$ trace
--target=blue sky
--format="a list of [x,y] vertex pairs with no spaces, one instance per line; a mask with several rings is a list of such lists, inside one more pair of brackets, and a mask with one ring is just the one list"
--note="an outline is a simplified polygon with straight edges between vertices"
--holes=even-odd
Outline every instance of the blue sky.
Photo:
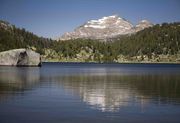
[[180,0],[0,0],[0,19],[5,20],[11,23],[16,25],[18,27],[23,27],[28,30],[40,36],[51,38],[55,38],[61,35],[65,32],[72,31],[75,27],[79,26],[87,21],[92,19],[96,19],[100,18],[104,16],[108,16],[113,14],[117,14],[122,17],[128,20],[134,24],[138,23],[139,20],[145,19],[149,20],[154,23],[171,22],[180,21]]

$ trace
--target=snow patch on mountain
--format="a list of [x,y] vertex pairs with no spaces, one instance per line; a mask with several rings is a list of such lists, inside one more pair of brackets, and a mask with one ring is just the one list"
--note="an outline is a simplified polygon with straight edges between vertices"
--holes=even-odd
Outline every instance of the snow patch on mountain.
[[141,21],[135,26],[125,19],[120,17],[117,15],[113,15],[111,16],[103,17],[100,19],[87,21],[84,25],[80,26],[77,28],[72,32],[66,33],[59,38],[59,40],[65,40],[81,38],[96,39],[103,39],[112,38],[117,36],[122,35],[132,34],[149,27],[153,26],[153,24],[146,20],[143,20]]

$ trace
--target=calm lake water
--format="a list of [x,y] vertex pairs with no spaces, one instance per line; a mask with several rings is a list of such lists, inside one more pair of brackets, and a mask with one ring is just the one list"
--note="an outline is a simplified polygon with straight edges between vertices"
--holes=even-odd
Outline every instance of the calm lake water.
[[0,67],[0,123],[79,123],[180,123],[180,65],[172,64],[110,64],[76,63],[43,63],[42,68],[34,67]]

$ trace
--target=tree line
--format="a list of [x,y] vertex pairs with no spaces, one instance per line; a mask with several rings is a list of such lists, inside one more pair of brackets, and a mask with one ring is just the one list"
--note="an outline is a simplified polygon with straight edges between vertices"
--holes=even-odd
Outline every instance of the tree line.
[[68,57],[72,58],[76,56],[82,49],[91,49],[97,60],[102,53],[104,61],[112,61],[117,58],[119,54],[129,57],[144,55],[147,55],[150,59],[154,55],[158,55],[162,54],[167,55],[172,55],[180,53],[180,22],[175,23],[166,23],[154,25],[153,27],[147,28],[141,31],[134,34],[123,36],[117,37],[108,41],[102,41],[87,39],[79,39],[64,41],[53,41],[55,40],[39,37],[36,35],[23,29],[17,28],[13,25],[11,28],[7,29],[0,27],[0,51],[4,51],[6,50],[18,48],[22,48],[35,47],[36,51],[42,54],[45,54],[45,49],[51,49],[58,53],[63,55],[63,57]]

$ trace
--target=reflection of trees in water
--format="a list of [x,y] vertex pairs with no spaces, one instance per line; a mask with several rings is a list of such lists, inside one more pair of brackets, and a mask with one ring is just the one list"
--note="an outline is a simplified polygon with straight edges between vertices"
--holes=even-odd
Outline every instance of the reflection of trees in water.
[[83,101],[89,104],[94,108],[97,108],[103,111],[115,111],[124,106],[131,105],[135,104],[135,103],[139,104],[146,105],[151,102],[156,103],[166,103],[171,104],[180,103],[180,74],[172,73],[173,74],[167,72],[163,73],[154,74],[153,72],[143,74],[143,70],[139,73],[135,74],[133,70],[133,73],[129,73],[129,70],[120,71],[119,69],[84,69],[80,70],[77,67],[77,71],[71,71],[70,67],[69,69],[64,68],[63,70],[57,70],[53,68],[52,71],[39,71],[40,68],[27,68],[5,67],[3,70],[3,66],[0,71],[0,99],[4,99],[14,93],[19,92],[23,92],[28,89],[33,89],[38,83],[43,81],[46,85],[48,82],[57,86],[58,84],[63,87],[68,91],[72,91],[80,96]]
[[32,89],[34,85],[38,84],[38,83],[40,79],[39,68],[21,67],[1,67],[0,76],[0,99],[4,99],[13,94],[16,94],[18,92],[23,92],[28,89]]
[[74,92],[79,94],[83,101],[91,105],[104,111],[114,111],[124,106],[130,105],[134,103],[139,103],[143,105],[144,105],[151,101],[154,103],[179,103],[180,101],[180,77],[177,75],[170,75],[168,74],[164,75],[158,74],[160,75],[152,75],[154,74],[146,75],[122,75],[124,76],[118,75],[107,75],[103,76],[103,75],[98,76],[92,75],[94,76],[82,75],[84,74],[80,75],[68,76],[63,76],[56,78],[56,82],[57,81],[65,87],[63,88],[74,90]]
[[[165,74],[167,75],[152,75],[140,76],[136,76],[132,79],[134,79],[134,82],[130,82],[132,83],[131,85],[135,87],[139,94],[146,96],[155,97],[159,99],[162,99],[163,102],[168,101],[170,101],[172,99],[179,99],[180,102],[180,76],[178,75],[171,75]],[[135,82],[137,83],[134,83]]]

